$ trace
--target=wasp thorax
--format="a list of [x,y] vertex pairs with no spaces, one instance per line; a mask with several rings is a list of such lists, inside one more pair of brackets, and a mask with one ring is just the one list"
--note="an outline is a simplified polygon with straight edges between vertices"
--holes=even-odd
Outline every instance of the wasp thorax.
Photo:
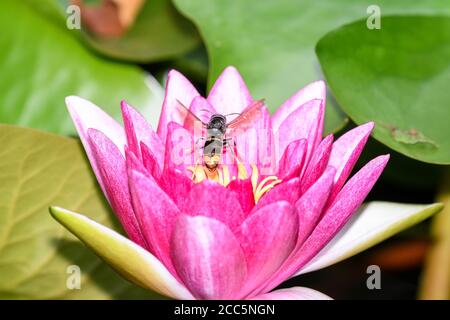
[[226,130],[226,120],[225,116],[218,114],[214,114],[211,118],[207,125],[207,130],[213,132],[217,131],[218,134],[224,134]]

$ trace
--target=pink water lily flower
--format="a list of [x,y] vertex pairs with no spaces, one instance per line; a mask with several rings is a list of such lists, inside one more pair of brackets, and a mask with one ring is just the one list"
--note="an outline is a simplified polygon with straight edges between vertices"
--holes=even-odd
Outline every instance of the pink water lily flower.
[[[312,289],[300,287],[274,290],[279,285],[293,276],[325,267],[360,251],[411,224],[403,221],[413,216],[419,221],[418,215],[405,206],[400,214],[378,214],[390,210],[389,204],[378,204],[358,210],[387,163],[389,155],[379,156],[368,163],[349,179],[350,174],[373,128],[373,122],[355,128],[334,141],[331,134],[322,139],[326,91],[323,81],[312,83],[292,96],[271,117],[265,106],[254,123],[252,135],[247,129],[241,136],[244,143],[236,146],[238,155],[227,164],[220,164],[213,178],[190,157],[198,150],[195,134],[176,104],[181,103],[207,123],[207,114],[241,114],[254,101],[236,68],[228,67],[218,79],[205,100],[185,77],[176,71],[170,71],[158,129],[154,131],[141,114],[126,103],[122,102],[123,127],[93,104],[78,97],[67,97],[67,105],[101,188],[124,228],[129,239],[81,215],[56,207],[51,208],[52,215],[125,277],[138,285],[176,299],[321,299],[329,297]],[[268,169],[258,158],[259,151],[270,146],[270,161],[275,164]],[[174,154],[180,156],[180,151],[189,161],[175,161]],[[257,143],[262,135],[264,143]],[[357,211],[357,218],[350,220]],[[181,139],[185,144],[180,148]]]

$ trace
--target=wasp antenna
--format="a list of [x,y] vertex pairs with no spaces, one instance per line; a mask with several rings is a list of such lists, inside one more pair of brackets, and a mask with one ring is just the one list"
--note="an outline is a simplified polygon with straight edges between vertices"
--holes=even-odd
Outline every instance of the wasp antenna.
[[176,99],[176,102],[184,107],[188,108],[178,99]]
[[224,116],[227,117],[233,115],[240,115],[240,113],[231,113]]
[[206,109],[202,109],[199,111],[204,112],[206,112],[210,114],[214,113],[210,110]]

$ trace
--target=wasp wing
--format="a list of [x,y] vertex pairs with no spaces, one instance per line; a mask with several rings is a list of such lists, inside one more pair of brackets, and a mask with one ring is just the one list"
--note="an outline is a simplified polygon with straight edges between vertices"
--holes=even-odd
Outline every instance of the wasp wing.
[[239,116],[238,116],[229,123],[227,125],[227,136],[231,136],[236,135],[245,131],[253,127],[255,123],[263,114],[263,108],[265,104],[263,99],[252,102]]
[[195,127],[201,124],[206,127],[206,124],[190,110],[183,104],[178,100],[176,100],[176,111],[179,115],[179,119],[184,119],[184,121],[183,126],[188,130],[192,132],[193,132]]

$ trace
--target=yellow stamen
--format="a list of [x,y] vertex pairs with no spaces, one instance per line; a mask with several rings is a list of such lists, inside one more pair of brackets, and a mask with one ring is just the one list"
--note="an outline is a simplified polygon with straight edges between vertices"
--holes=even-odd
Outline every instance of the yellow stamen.
[[255,194],[257,187],[257,183],[259,178],[258,169],[255,164],[251,164],[252,171],[251,180],[253,188],[253,193]]
[[279,179],[275,176],[268,176],[259,183],[258,187],[257,187],[255,192],[261,191],[259,190],[262,189],[266,183],[272,180],[276,180]]
[[224,174],[223,175],[222,170],[216,170],[216,171],[218,174],[219,181],[218,181],[220,184],[225,186],[224,181],[224,176],[223,178]]
[[230,175],[229,171],[228,166],[224,165],[222,166],[223,176],[223,185],[226,186],[230,183]]
[[[201,165],[186,168],[193,173],[192,179],[196,184],[206,179],[212,180],[226,186],[231,182],[229,167],[225,165],[221,165],[213,171],[208,170],[205,166]],[[275,186],[283,181],[275,176],[268,176],[258,183],[259,177],[259,170],[256,165],[250,164],[252,171],[250,177],[253,189],[253,195],[256,204],[260,200],[262,196]],[[248,175],[247,171],[244,165],[237,160],[238,174],[238,179],[247,179]],[[232,180],[237,179],[233,175]]]
[[192,166],[187,167],[187,171],[188,170],[192,172],[192,176],[191,179],[196,183],[198,183],[206,179],[207,179],[207,177],[204,170],[203,171],[203,166],[199,165],[194,166],[196,167]]
[[264,186],[264,184],[262,183],[260,183],[255,193],[254,194],[255,203],[257,203],[264,194],[266,193],[276,185],[283,181],[281,179],[277,179],[277,177],[273,177],[276,179],[274,181],[269,184]]
[[243,179],[241,180],[247,179],[248,176],[247,171],[244,165],[236,158],[238,171],[238,179]]

